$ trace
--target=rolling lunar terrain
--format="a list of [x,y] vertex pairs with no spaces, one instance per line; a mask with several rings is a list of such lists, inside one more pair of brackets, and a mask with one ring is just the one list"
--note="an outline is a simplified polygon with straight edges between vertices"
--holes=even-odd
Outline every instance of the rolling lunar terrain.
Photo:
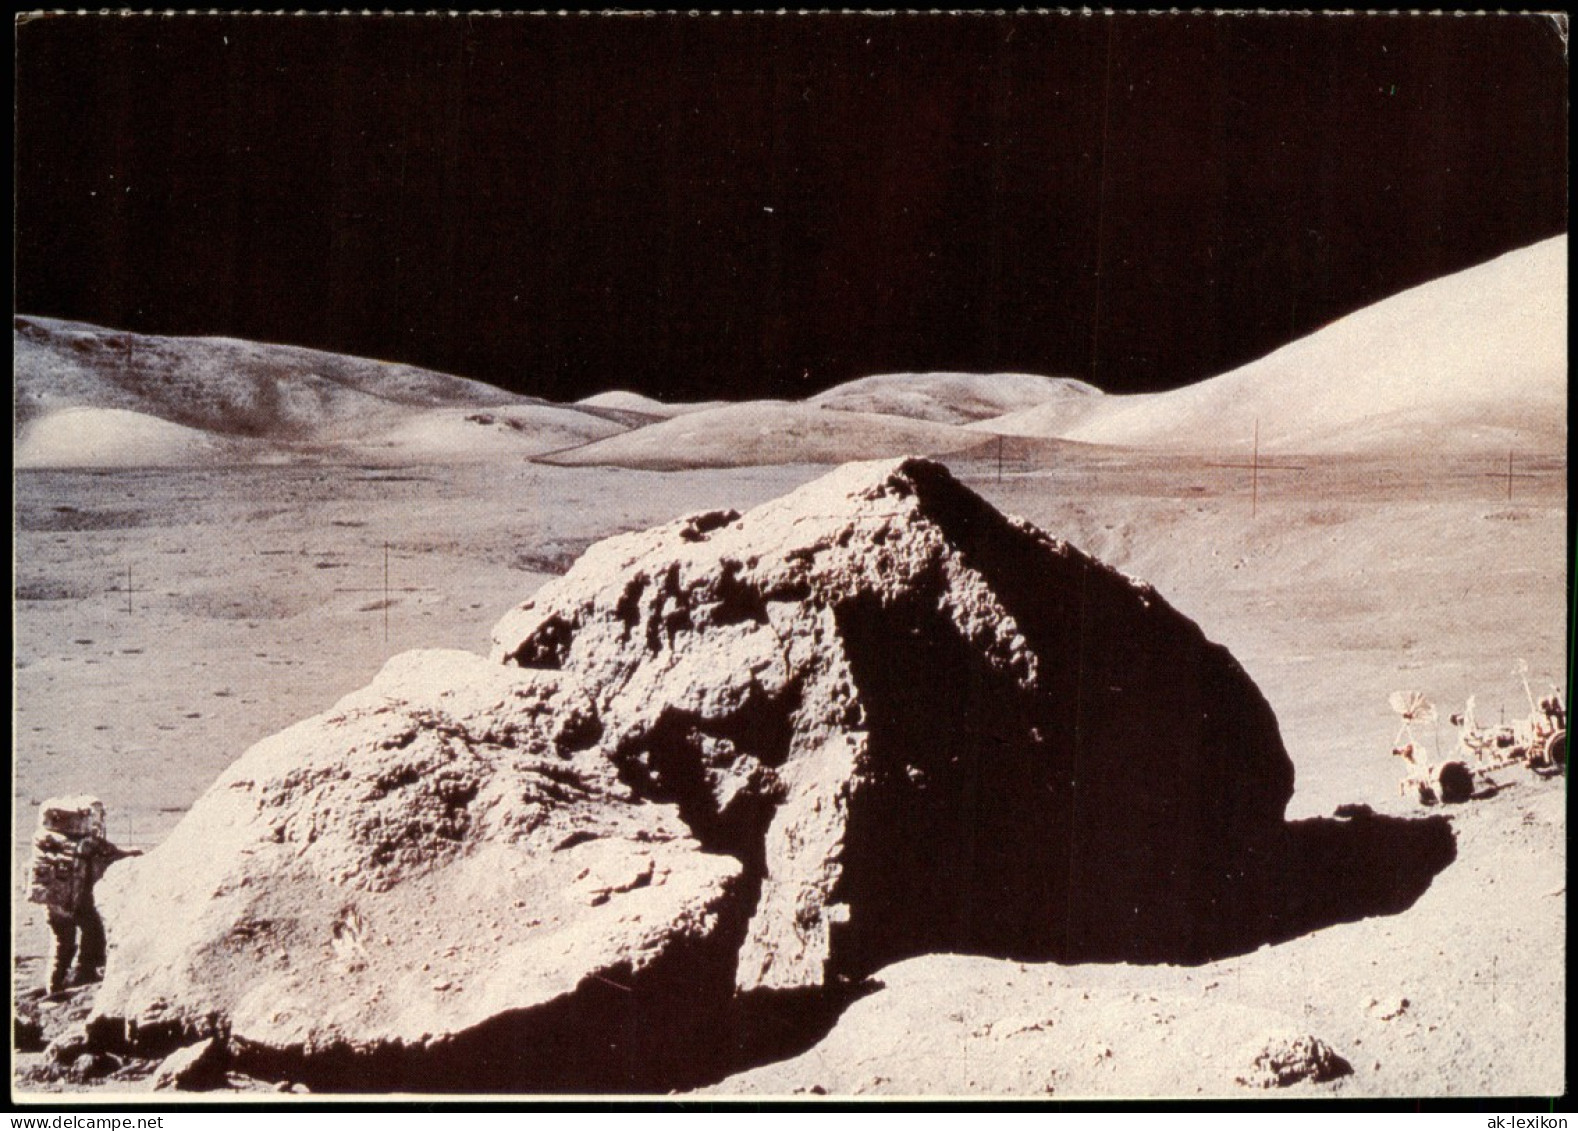
[[154,1062],[131,1058],[89,1070],[41,1049],[91,1007],[92,989],[41,1004],[50,941],[40,908],[24,901],[33,812],[44,798],[85,791],[104,799],[116,843],[153,849],[247,748],[370,684],[391,655],[419,648],[487,653],[492,627],[602,539],[706,510],[750,510],[855,459],[929,455],[985,500],[1145,583],[1237,660],[1273,710],[1294,778],[1284,817],[1313,847],[1309,872],[1279,879],[1322,911],[1317,926],[1214,961],[1050,961],[1014,954],[923,952],[875,969],[852,1000],[751,1060],[684,1086],[732,1096],[1327,1097],[1558,1095],[1566,1091],[1566,781],[1516,764],[1491,772],[1468,802],[1427,807],[1400,791],[1391,692],[1420,690],[1439,708],[1414,734],[1435,761],[1452,756],[1458,735],[1446,718],[1474,695],[1482,722],[1521,721],[1529,712],[1519,661],[1536,697],[1566,683],[1566,237],[1396,295],[1238,370],[1172,393],[1117,398],[1060,375],[877,374],[796,403],[670,405],[625,392],[561,406],[411,367],[226,339],[156,338],[26,315],[15,320],[13,899],[15,1009],[40,1027],[13,1059],[15,1094],[138,1093],[153,1086]]

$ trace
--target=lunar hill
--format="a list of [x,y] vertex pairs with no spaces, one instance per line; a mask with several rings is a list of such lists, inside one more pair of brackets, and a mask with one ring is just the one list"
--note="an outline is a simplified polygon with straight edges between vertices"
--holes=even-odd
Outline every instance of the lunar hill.
[[82,467],[89,468],[186,466],[222,461],[250,460],[264,454],[263,446],[243,438],[223,436],[128,409],[81,405],[57,409],[43,414],[25,425],[13,448],[16,468]]
[[1236,660],[1154,591],[989,505],[933,462],[907,460],[848,465],[752,512],[710,511],[604,541],[497,623],[491,656],[419,651],[394,658],[369,688],[255,746],[230,767],[152,853],[114,868],[100,886],[113,952],[88,1030],[96,1047],[149,1054],[212,1038],[240,1071],[330,1089],[658,1092],[698,1086],[811,1046],[879,969],[917,954],[968,954],[1031,961],[1201,964],[1348,920],[1406,910],[1454,856],[1444,819],[1284,822],[1294,774],[1270,706]]
[[295,347],[221,338],[168,337],[120,332],[87,324],[21,315],[14,320],[14,432],[18,468],[106,465],[174,465],[224,460],[285,459],[331,453],[361,457],[469,459],[531,454],[585,443],[621,431],[626,425],[600,410],[557,405],[462,378],[413,367]]
[[1075,417],[1054,402],[972,425],[983,431],[1133,447],[1201,450],[1229,435],[1247,442],[1257,424],[1263,447],[1293,452],[1413,451],[1427,457],[1467,449],[1565,451],[1567,394],[1567,239],[1564,235],[1509,253],[1487,263],[1418,286],[1349,315],[1248,365],[1195,385],[1165,393],[1103,398]]
[[1042,405],[1063,406],[1068,412],[1091,407],[1101,396],[1100,390],[1082,381],[1030,374],[930,372],[879,374],[841,384],[809,398],[807,403],[826,408],[904,417],[946,424],[964,424]]

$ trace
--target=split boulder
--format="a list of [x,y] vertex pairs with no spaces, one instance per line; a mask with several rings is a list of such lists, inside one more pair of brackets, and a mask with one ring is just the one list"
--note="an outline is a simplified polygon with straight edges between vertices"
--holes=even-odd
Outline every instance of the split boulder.
[[1036,960],[1199,961],[1230,949],[1262,903],[1263,860],[1275,848],[1293,777],[1270,707],[1237,663],[1152,590],[987,504],[934,462],[907,460],[850,465],[746,515],[716,511],[605,541],[498,623],[488,660],[459,652],[396,657],[368,689],[254,747],[223,774],[158,850],[113,870],[100,887],[113,953],[92,1024],[100,1042],[159,1052],[218,1036],[238,1069],[328,1087],[652,1091],[707,1077],[706,1058],[730,1041],[720,1023],[738,994],[824,991],[910,955],[946,950]]

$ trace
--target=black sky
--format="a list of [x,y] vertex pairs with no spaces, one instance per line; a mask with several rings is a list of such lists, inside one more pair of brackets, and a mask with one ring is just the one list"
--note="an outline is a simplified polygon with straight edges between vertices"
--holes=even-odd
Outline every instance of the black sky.
[[1172,387],[1226,370],[1385,295],[1567,229],[1567,69],[1563,42],[1540,17],[736,16],[700,17],[41,17],[17,27],[16,303],[19,310],[156,333],[234,335],[407,361],[562,400],[619,386],[667,397],[799,396],[867,372],[908,369],[1016,370],[1080,376],[1114,392]]

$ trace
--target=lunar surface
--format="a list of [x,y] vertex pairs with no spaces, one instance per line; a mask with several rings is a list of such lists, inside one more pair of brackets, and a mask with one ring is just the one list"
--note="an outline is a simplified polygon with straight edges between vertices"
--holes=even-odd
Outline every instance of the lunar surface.
[[[1282,817],[1308,847],[1306,871],[1277,876],[1296,928],[1216,956],[1051,957],[972,945],[897,956],[812,1004],[789,993],[753,1014],[757,1037],[700,1075],[651,1073],[641,1090],[690,1089],[731,1096],[1334,1097],[1557,1095],[1566,1091],[1566,777],[1515,762],[1480,776],[1470,801],[1429,806],[1401,788],[1393,691],[1419,691],[1438,707],[1412,734],[1434,762],[1456,756],[1457,732],[1447,719],[1473,695],[1482,723],[1519,723],[1554,685],[1566,690],[1566,237],[1396,295],[1232,373],[1169,394],[1114,398],[1061,375],[875,375],[797,403],[674,406],[618,391],[562,406],[407,367],[258,343],[144,336],[30,316],[15,320],[13,899],[14,1092],[144,1093],[159,1087],[298,1091],[313,1085],[282,1065],[227,1069],[210,1046],[188,1045],[171,1061],[95,1045],[81,1027],[94,1012],[94,986],[42,1000],[51,939],[40,908],[24,901],[33,815],[44,798],[91,792],[105,801],[115,842],[153,851],[250,747],[370,686],[392,656],[421,648],[489,655],[494,627],[603,539],[704,512],[750,511],[855,460],[927,455],[983,500],[1145,584],[1232,656],[1273,712],[1294,782]],[[107,920],[114,979],[117,921]]]

